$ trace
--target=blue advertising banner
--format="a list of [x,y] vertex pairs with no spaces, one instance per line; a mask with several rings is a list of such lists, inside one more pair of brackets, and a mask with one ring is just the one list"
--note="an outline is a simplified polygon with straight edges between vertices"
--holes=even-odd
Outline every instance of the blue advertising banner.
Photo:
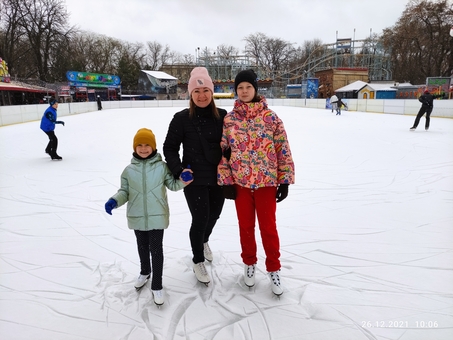
[[119,88],[121,82],[119,77],[115,75],[101,74],[73,71],[67,71],[66,76],[69,82],[69,86],[82,87],[110,87]]

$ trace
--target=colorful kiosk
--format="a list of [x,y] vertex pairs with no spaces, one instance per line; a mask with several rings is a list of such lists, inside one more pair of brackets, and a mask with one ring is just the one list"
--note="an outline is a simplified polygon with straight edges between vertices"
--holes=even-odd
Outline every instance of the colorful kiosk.
[[[70,95],[74,101],[96,101],[97,95],[99,95],[103,101],[110,100],[118,100],[121,94],[121,81],[118,75],[101,74],[75,71],[68,71],[66,75],[68,82]],[[66,93],[66,87],[60,92]]]

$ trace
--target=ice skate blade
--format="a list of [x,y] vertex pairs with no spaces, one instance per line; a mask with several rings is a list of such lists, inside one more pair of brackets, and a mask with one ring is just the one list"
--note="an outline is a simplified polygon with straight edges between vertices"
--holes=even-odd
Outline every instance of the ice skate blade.
[[209,285],[210,281],[206,282],[201,281],[197,279],[198,282],[203,284],[207,286]]
[[209,282],[204,282],[197,280],[198,282],[203,284],[207,287],[209,287],[210,280]]
[[[210,281],[205,282],[203,281],[198,280],[198,277],[197,280],[198,282],[206,285],[207,287],[209,285]],[[195,273],[195,270],[192,271]]]
[[134,286],[136,290],[137,291],[139,291],[144,288],[142,287],[145,287],[147,282],[148,282],[148,279],[142,286],[138,287],[136,287]]

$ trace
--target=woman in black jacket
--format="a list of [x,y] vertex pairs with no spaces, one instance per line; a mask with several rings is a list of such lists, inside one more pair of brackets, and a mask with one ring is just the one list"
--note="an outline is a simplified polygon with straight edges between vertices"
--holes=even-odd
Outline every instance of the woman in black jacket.
[[[189,235],[193,254],[193,269],[198,280],[206,285],[211,281],[204,264],[205,259],[212,262],[213,258],[208,242],[210,236],[223,207],[224,199],[222,188],[217,185],[217,166],[221,157],[220,141],[222,135],[223,119],[226,114],[226,110],[217,108],[213,98],[214,86],[206,68],[202,67],[197,67],[192,70],[188,86],[190,97],[190,107],[175,114],[170,124],[163,147],[164,156],[170,170],[176,178],[189,169],[193,172],[193,181],[190,186],[184,187],[184,193],[192,218]],[[179,152],[181,143],[183,147],[182,161]]]

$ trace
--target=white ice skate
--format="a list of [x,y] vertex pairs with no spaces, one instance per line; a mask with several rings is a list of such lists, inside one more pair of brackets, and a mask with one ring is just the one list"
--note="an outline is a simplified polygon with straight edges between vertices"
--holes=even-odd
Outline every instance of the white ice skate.
[[255,264],[253,265],[245,265],[244,268],[244,279],[245,285],[249,287],[253,287],[255,284],[255,269],[256,265]]
[[140,274],[137,279],[134,285],[134,287],[138,290],[139,290],[147,283],[149,278],[150,278],[150,274],[146,275],[142,275]]
[[160,306],[164,304],[164,293],[163,289],[159,290],[152,290],[153,297],[154,303],[158,306]]
[[195,274],[198,281],[205,284],[207,287],[208,283],[209,285],[210,279],[203,261],[199,263],[193,264],[193,270]]
[[204,256],[207,261],[212,262],[213,260],[213,255],[208,243],[207,241],[205,244],[204,242]]
[[275,271],[277,272],[269,272],[269,276],[271,280],[271,285],[272,291],[275,295],[279,296],[283,294],[283,290],[281,286],[279,274],[279,271]]

